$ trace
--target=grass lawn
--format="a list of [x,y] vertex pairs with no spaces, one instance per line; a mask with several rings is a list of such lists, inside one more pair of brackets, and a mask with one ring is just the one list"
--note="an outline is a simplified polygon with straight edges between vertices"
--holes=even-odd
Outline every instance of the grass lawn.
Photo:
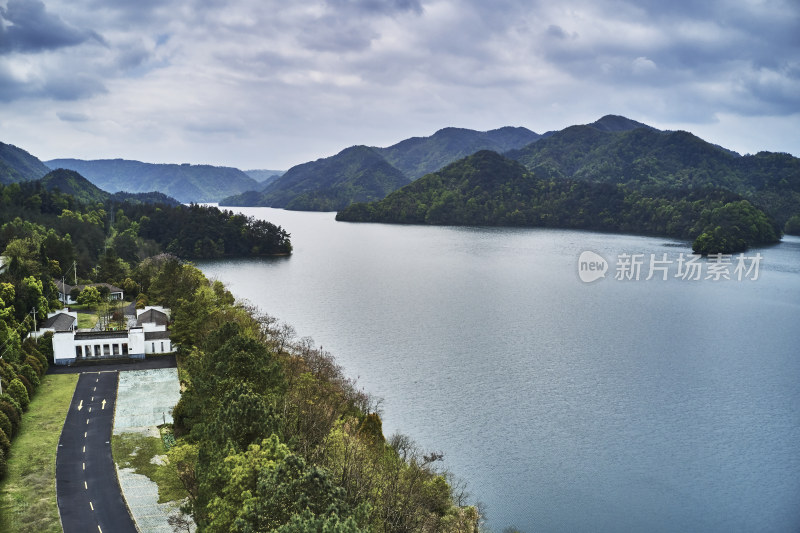
[[158,457],[165,459],[166,451],[161,438],[147,436],[137,433],[124,433],[112,436],[112,457],[119,468],[133,468],[136,473],[147,477],[158,485],[159,503],[184,500],[188,495],[177,474],[176,468],[168,463],[158,464],[165,461],[154,461],[153,458]]
[[58,441],[78,379],[79,374],[45,375],[27,413],[23,415],[20,432],[13,441],[8,464],[8,476],[0,484],[0,531],[7,533],[42,533],[62,531],[57,504],[55,486],[55,466]]
[[94,313],[90,313],[78,312],[78,328],[82,328],[89,329],[93,327],[97,322],[98,316]]

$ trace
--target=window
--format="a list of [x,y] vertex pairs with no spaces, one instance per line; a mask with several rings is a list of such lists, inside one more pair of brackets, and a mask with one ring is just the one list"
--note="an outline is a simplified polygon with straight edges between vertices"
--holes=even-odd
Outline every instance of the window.
[[77,346],[75,347],[76,353],[76,358],[81,358],[82,356],[82,350],[81,346]]

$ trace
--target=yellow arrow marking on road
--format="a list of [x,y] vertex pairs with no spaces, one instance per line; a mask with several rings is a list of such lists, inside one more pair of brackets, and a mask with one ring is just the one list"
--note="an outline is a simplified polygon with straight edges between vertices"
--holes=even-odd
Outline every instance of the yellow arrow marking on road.
[[79,403],[78,407],[76,408],[80,411],[82,409],[83,405],[83,401],[81,400]]
[[101,403],[102,405],[102,409],[104,409],[106,402],[105,398]]

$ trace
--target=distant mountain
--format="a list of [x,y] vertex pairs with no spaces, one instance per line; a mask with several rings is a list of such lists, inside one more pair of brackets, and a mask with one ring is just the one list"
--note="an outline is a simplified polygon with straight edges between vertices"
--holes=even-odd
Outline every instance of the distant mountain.
[[365,146],[355,146],[346,149],[334,156],[295,166],[265,188],[262,193],[249,192],[222,200],[219,204],[228,206],[241,205],[251,205],[278,207],[295,210],[329,211],[341,209],[354,202],[378,200],[410,181],[404,174],[386,161],[375,149]]
[[400,170],[413,181],[428,173],[436,171],[452,162],[482,150],[490,150],[502,153],[525,146],[539,139],[542,136],[523,127],[505,127],[484,132],[451,127],[442,129],[428,137],[413,137],[386,148],[375,148],[377,152],[384,156],[386,160]]
[[181,205],[177,200],[159,192],[135,193],[120,192],[112,194],[102,190],[75,171],[64,169],[56,169],[43,176],[39,181],[46,190],[51,191],[57,190],[62,193],[70,195],[83,204],[99,202],[104,202],[109,199],[120,203],[125,202],[133,204],[161,204],[171,206]]
[[230,195],[257,189],[259,185],[257,181],[235,168],[204,165],[153,164],[121,159],[88,161],[73,159],[56,159],[45,162],[52,168],[64,168],[76,171],[104,190],[112,192],[139,192],[160,191],[184,203],[195,202],[213,202]]
[[739,194],[765,209],[782,225],[792,216],[800,213],[800,159],[784,154],[764,152],[754,155],[743,156],[709,143],[685,131],[661,131],[646,127],[625,130],[601,129],[589,125],[569,127],[520,150],[509,152],[507,156],[521,163],[539,177],[564,178],[601,183],[622,184],[634,189],[645,191],[667,189],[693,190],[705,188],[723,188]]
[[270,182],[275,180],[286,172],[285,170],[278,170],[256,169],[251,170],[246,170],[243,172],[261,184],[262,187],[266,186]]
[[38,179],[47,174],[51,170],[47,166],[38,159],[26,151],[13,145],[7,144],[0,142],[0,183],[5,184],[24,181],[30,181]]
[[404,223],[419,224],[536,226],[661,235],[685,239],[694,239],[696,251],[704,253],[731,253],[745,249],[750,245],[777,241],[781,231],[770,217],[737,194],[718,188],[692,191],[668,189],[647,193],[626,186],[561,178],[551,179],[538,177],[519,163],[490,151],[482,151],[447,166],[438,172],[429,174],[398,190],[378,202],[354,204],[336,214],[339,221]]

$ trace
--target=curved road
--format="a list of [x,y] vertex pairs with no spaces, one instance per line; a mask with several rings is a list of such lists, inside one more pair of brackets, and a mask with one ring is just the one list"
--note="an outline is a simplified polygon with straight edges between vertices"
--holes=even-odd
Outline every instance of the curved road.
[[115,369],[97,372],[87,372],[80,375],[72,401],[59,442],[56,467],[57,500],[64,533],[138,533],[121,495],[112,458],[110,443],[117,389],[118,373]]

